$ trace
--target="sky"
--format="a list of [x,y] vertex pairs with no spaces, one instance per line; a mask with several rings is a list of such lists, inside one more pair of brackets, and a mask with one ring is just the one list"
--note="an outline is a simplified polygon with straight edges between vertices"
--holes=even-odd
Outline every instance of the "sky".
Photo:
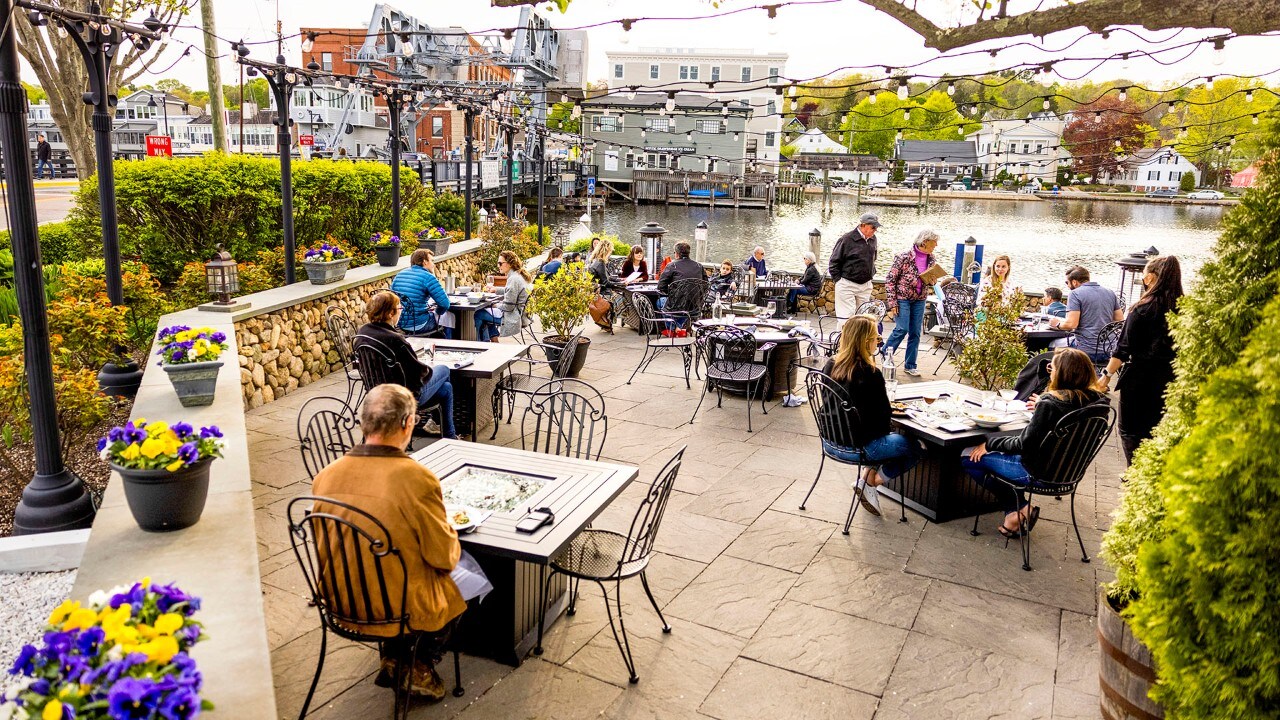
[[[605,51],[646,47],[737,48],[790,53],[786,74],[794,80],[829,75],[843,67],[873,65],[901,66],[939,57],[924,47],[921,38],[894,20],[854,0],[779,8],[777,18],[770,21],[763,10],[755,9],[710,21],[687,18],[765,4],[743,0],[724,0],[717,9],[709,0],[572,0],[568,12],[540,9],[556,27],[574,27],[623,18],[673,17],[679,20],[638,22],[626,33],[616,24],[589,30],[589,77],[594,80],[606,77]],[[1280,37],[1232,39],[1214,65],[1213,50],[1206,44],[1184,59],[1186,49],[1159,56],[1169,67],[1143,58],[1123,66],[1119,59],[1097,67],[1097,61],[1061,63],[1056,66],[1062,81],[1085,77],[1099,81],[1121,77],[1166,87],[1192,76],[1220,73],[1259,74],[1280,70]],[[286,36],[296,34],[299,26],[367,27],[375,3],[346,0],[214,0],[218,35],[226,39],[271,40],[278,16]],[[520,8],[491,8],[487,0],[409,0],[389,4],[431,25],[458,25],[472,31],[515,26]],[[1125,32],[1113,32],[1109,41],[1091,34],[1064,52],[1044,52],[1020,47],[998,54],[999,67],[1066,57],[1099,57],[1127,51],[1158,48]],[[177,60],[185,42],[201,47],[201,34],[192,27],[176,31],[174,48],[152,66],[165,71],[139,77],[139,85],[172,76],[197,89],[207,87],[202,53]],[[993,70],[987,53],[966,57],[943,57],[919,72],[960,74]],[[919,0],[921,9],[938,22],[955,24],[968,6],[968,0]],[[1216,34],[1211,31],[1134,31],[1145,38],[1172,38],[1168,46]],[[1049,36],[1042,41],[1022,39],[1057,51],[1089,33],[1081,28]],[[239,76],[227,43],[221,43],[223,81],[229,83]],[[299,38],[286,39],[285,56],[293,63],[298,57]],[[274,57],[274,45],[255,45],[252,56],[266,60]],[[197,25],[198,11],[186,19],[185,25]],[[979,47],[1006,47],[1008,41]],[[1267,79],[1280,84],[1280,73]]]

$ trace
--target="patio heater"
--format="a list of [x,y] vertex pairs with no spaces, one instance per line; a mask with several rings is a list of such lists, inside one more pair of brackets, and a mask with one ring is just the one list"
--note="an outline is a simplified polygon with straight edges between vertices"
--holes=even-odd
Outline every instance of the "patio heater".
[[813,253],[815,257],[819,257],[821,238],[821,232],[815,228],[808,233],[809,247],[809,251]]
[[[230,311],[237,303],[231,297],[233,293],[239,292],[238,270],[236,262],[222,244],[218,244],[213,258],[205,263],[206,288],[209,293],[216,298],[213,302],[201,306],[201,309]],[[242,302],[237,309],[245,307]]]
[[644,249],[646,257],[653,259],[653,267],[657,268],[653,275],[660,275],[662,264],[662,239],[666,232],[664,228],[656,222],[648,222],[638,231],[641,238],[641,245]]
[[696,260],[700,263],[705,263],[708,250],[707,246],[708,242],[708,227],[705,221],[700,221],[694,231],[695,248]]
[[1150,246],[1147,250],[1134,252],[1115,261],[1120,269],[1120,275],[1118,289],[1118,297],[1122,308],[1127,306],[1130,299],[1140,297],[1143,291],[1142,284],[1142,278],[1147,262],[1151,258],[1159,255],[1158,249]]
[[954,270],[953,275],[962,282],[968,284],[977,284],[980,280],[983,255],[983,247],[974,237],[970,236],[962,243],[956,244]]

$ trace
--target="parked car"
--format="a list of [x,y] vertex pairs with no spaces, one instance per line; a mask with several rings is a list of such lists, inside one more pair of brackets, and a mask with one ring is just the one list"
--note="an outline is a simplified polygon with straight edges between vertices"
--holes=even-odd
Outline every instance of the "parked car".
[[1215,190],[1206,189],[1202,190],[1198,190],[1186,196],[1191,199],[1212,200],[1220,200],[1225,198],[1225,194]]
[[1160,189],[1146,193],[1144,197],[1151,198],[1176,198],[1180,196],[1179,191],[1172,189]]
[[887,189],[889,186],[888,182],[883,181],[877,182],[871,185],[871,188],[878,190]]
[[969,189],[964,183],[956,182],[957,183],[952,183],[948,186],[948,190],[955,191],[965,191]]

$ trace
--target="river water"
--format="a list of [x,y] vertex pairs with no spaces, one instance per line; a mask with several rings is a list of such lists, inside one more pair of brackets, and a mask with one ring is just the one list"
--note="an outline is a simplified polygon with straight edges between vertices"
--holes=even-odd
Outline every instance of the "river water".
[[[668,230],[663,247],[668,254],[678,240],[692,241],[693,229],[701,220],[709,224],[709,262],[728,258],[740,264],[757,244],[764,247],[770,269],[802,270],[801,254],[809,248],[808,233],[816,227],[822,234],[819,264],[824,271],[833,245],[840,235],[852,229],[862,211],[875,212],[880,216],[878,274],[886,272],[894,254],[908,248],[920,229],[931,228],[941,236],[937,260],[951,271],[957,245],[971,235],[983,246],[986,263],[1000,253],[1011,256],[1015,282],[1029,291],[1063,285],[1065,269],[1077,263],[1087,267],[1099,283],[1117,290],[1120,278],[1116,258],[1154,246],[1162,254],[1179,256],[1188,285],[1208,256],[1220,230],[1222,218],[1229,207],[1204,205],[1175,205],[1076,200],[933,200],[926,208],[857,206],[852,196],[837,195],[834,210],[821,214],[819,201],[811,199],[802,206],[780,205],[772,216],[768,211],[657,205],[613,204],[593,218],[592,231],[610,233],[632,242],[639,242],[637,231],[645,222],[656,221]],[[578,214],[559,213],[547,222],[565,234],[575,225]]]

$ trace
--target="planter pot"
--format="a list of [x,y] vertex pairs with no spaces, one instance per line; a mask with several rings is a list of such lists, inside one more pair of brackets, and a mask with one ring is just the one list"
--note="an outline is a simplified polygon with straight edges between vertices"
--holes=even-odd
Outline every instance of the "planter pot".
[[1112,605],[1104,592],[1100,592],[1098,606],[1098,634],[1101,652],[1100,673],[1100,710],[1104,720],[1155,720],[1164,717],[1163,709],[1147,696],[1155,681],[1156,675],[1152,655],[1131,632],[1126,622]]
[[[577,378],[585,363],[591,341],[589,338],[580,337],[577,352],[565,377]],[[554,347],[563,348],[568,339],[562,336],[546,336],[543,342]],[[559,353],[553,349],[548,349],[548,356],[553,363],[559,360]]]
[[166,372],[182,405],[186,407],[206,406],[212,404],[214,398],[217,376],[224,362],[218,361],[200,362],[161,366]]
[[400,250],[399,246],[390,246],[388,247],[375,247],[378,265],[385,267],[393,267],[398,264],[400,256]]
[[209,458],[171,473],[163,469],[145,470],[125,468],[112,464],[111,468],[121,475],[127,502],[133,517],[141,529],[150,532],[167,532],[190,527],[200,519],[207,498],[210,468],[213,458]]
[[323,285],[340,281],[349,267],[352,258],[343,258],[328,262],[307,262],[303,265],[312,284]]
[[97,376],[100,390],[106,395],[134,398],[142,381],[143,373],[137,363],[127,359],[124,363],[107,362]]
[[419,241],[419,248],[431,250],[434,255],[441,255],[449,252],[452,242],[448,237],[439,239],[423,239]]

